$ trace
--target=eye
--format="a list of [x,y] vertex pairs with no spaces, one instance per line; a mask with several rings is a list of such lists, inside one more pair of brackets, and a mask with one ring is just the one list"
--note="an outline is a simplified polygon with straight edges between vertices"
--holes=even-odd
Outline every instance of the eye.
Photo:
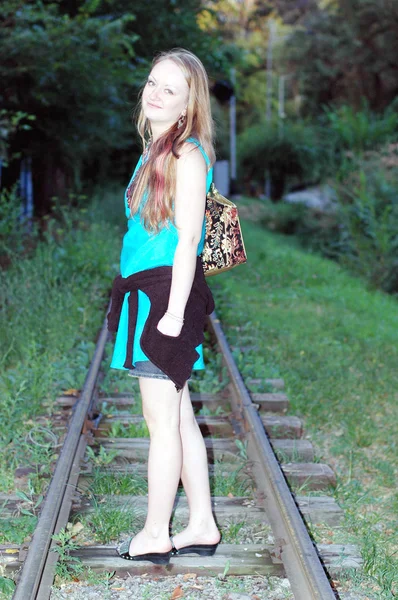
[[147,80],[147,85],[154,85],[154,81],[150,79]]
[[166,93],[173,95],[173,91],[167,88],[165,90]]

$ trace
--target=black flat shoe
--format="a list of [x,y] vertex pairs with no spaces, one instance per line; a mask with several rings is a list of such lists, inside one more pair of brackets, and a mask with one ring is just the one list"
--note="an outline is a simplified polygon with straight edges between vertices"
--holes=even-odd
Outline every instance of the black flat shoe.
[[178,556],[193,553],[199,554],[201,556],[210,556],[214,555],[215,551],[221,540],[214,544],[194,544],[182,547],[178,549],[176,548],[172,536],[170,539],[172,544],[172,548],[171,552],[173,556],[178,555]]
[[129,540],[122,542],[116,551],[120,557],[127,560],[136,561],[149,561],[155,564],[168,564],[169,561],[172,554],[172,550],[167,551],[162,553],[158,552],[149,553],[137,555],[130,555],[129,550],[130,543],[132,539],[131,537]]

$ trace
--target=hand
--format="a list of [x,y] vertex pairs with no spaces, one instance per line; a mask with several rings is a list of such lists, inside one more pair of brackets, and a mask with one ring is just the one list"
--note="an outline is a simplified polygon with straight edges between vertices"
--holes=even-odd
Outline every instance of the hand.
[[176,337],[180,334],[183,324],[179,322],[171,317],[166,313],[160,320],[158,323],[157,328],[161,333],[174,337]]

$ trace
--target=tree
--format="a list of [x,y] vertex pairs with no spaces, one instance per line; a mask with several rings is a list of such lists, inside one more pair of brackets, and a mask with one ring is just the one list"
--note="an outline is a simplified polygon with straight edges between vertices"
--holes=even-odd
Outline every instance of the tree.
[[[0,101],[7,115],[24,113],[34,118],[30,130],[21,128],[7,138],[13,153],[18,152],[32,157],[36,207],[42,212],[48,209],[52,195],[59,195],[72,185],[79,186],[83,166],[87,167],[84,176],[96,176],[103,160],[114,160],[118,168],[122,162],[129,171],[132,166],[131,148],[134,137],[133,127],[129,125],[138,90],[142,84],[154,53],[176,46],[185,46],[197,53],[214,76],[218,76],[225,64],[223,48],[218,42],[217,35],[205,35],[198,24],[201,11],[201,0],[172,0],[168,2],[154,0],[150,3],[137,3],[132,7],[134,14],[127,12],[124,0],[59,0],[55,2],[48,0],[5,0],[0,17]],[[11,179],[17,179],[10,166],[9,173]]]
[[303,112],[307,114],[317,114],[322,104],[339,103],[347,103],[359,109],[365,97],[373,110],[382,111],[398,95],[398,64],[396,58],[398,51],[398,4],[393,0],[331,0],[327,2],[319,2],[317,7],[307,12],[296,22],[296,26],[286,45],[286,60],[287,68],[295,72],[299,82],[300,93],[303,98]]
[[10,113],[21,111],[35,117],[30,130],[18,130],[10,141],[11,149],[32,157],[37,208],[44,210],[48,208],[51,196],[73,182],[78,185],[82,164],[86,160],[109,147],[122,147],[128,143],[124,117],[134,74],[133,57],[135,36],[125,34],[124,28],[133,18],[130,14],[116,19],[95,17],[86,12],[78,15],[74,19],[60,13],[59,6],[55,4],[45,6],[36,1],[22,5],[16,0],[9,0],[3,9],[0,25],[0,54],[1,104]]

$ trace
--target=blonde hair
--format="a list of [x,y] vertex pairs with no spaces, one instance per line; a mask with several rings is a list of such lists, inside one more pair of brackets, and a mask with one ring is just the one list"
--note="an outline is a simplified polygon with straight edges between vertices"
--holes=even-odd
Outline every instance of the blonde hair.
[[[150,158],[142,166],[127,192],[131,215],[137,213],[144,194],[148,194],[141,212],[141,218],[146,229],[150,231],[159,232],[165,225],[167,220],[174,221],[173,206],[176,190],[176,162],[180,156],[180,151],[188,137],[196,138],[208,156],[212,165],[216,159],[213,144],[214,127],[211,112],[208,79],[207,74],[201,61],[191,52],[182,48],[176,48],[162,53],[153,58],[152,68],[157,64],[167,59],[173,61],[182,71],[186,79],[189,90],[186,117],[182,126],[178,128],[177,122],[164,133],[150,148]],[[151,133],[150,123],[144,114],[141,100],[142,94],[141,90],[138,108],[139,112],[137,127],[145,153]]]

